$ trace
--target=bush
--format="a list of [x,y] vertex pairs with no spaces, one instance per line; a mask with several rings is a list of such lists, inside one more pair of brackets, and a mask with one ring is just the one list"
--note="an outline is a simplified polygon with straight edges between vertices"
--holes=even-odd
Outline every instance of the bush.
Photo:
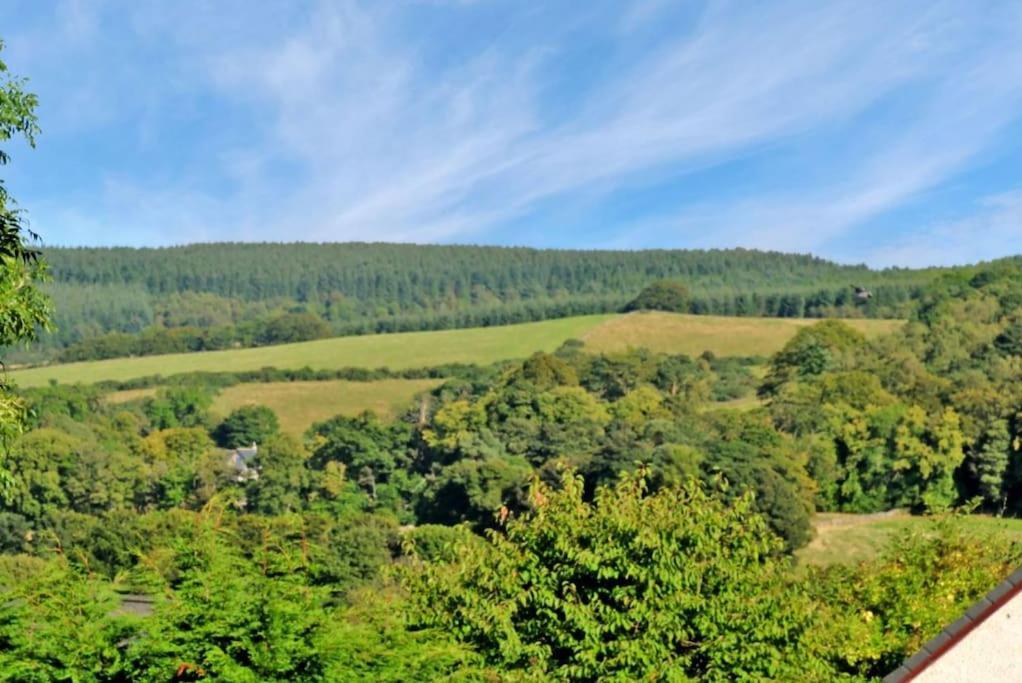
[[238,448],[264,442],[279,431],[279,421],[273,410],[265,406],[259,405],[244,406],[233,411],[215,430],[214,436],[218,444],[224,448]]
[[660,280],[649,285],[634,299],[626,305],[624,311],[655,310],[682,313],[687,313],[690,309],[690,296],[687,288],[679,282],[667,280]]

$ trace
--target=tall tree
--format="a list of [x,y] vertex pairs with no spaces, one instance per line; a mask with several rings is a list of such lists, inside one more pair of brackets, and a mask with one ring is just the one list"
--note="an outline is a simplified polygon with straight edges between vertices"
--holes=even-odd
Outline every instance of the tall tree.
[[[50,310],[48,301],[36,285],[45,278],[46,268],[38,250],[33,245],[39,239],[26,225],[23,214],[18,208],[0,177],[0,348],[34,339],[39,329],[48,323]],[[38,98],[25,90],[25,80],[11,75],[5,63],[0,60],[0,143],[21,137],[32,147],[39,129],[35,112]],[[0,454],[5,450],[9,440],[20,432],[24,424],[25,404],[13,394],[5,376],[0,375]],[[0,489],[8,490],[11,483],[10,476],[0,463]],[[11,158],[5,149],[0,149],[0,165],[6,165]]]
[[428,565],[409,578],[418,626],[431,626],[456,635],[497,668],[545,680],[711,680],[810,679],[816,663],[800,647],[810,628],[811,612],[800,596],[782,590],[782,565],[771,558],[780,545],[745,496],[730,503],[717,501],[695,484],[648,495],[643,478],[631,476],[598,491],[592,504],[584,500],[582,479],[566,476],[559,491],[537,484],[531,495],[533,512],[521,518],[512,518],[503,532],[492,532],[485,546],[462,547],[455,563]]

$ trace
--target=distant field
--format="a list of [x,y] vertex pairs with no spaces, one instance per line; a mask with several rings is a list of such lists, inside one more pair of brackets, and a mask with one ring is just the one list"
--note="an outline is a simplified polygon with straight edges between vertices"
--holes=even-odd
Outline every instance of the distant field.
[[217,396],[212,411],[222,416],[243,405],[264,405],[274,410],[280,419],[282,430],[300,436],[314,423],[340,414],[350,416],[356,415],[368,409],[385,419],[397,417],[410,403],[415,396],[440,384],[441,380],[430,379],[418,380],[387,379],[372,382],[332,381],[313,381],[241,384],[226,388]]
[[[685,315],[656,312],[645,312],[617,316],[589,330],[581,337],[591,351],[615,351],[641,347],[660,352],[697,355],[709,349],[719,356],[768,356],[780,350],[799,328],[819,322],[812,319],[731,317]],[[844,321],[870,338],[893,331],[904,323],[899,320],[850,319]]]
[[66,383],[92,383],[105,380],[124,380],[152,375],[167,375],[196,371],[210,372],[255,370],[265,367],[330,369],[353,367],[404,369],[460,362],[486,364],[505,359],[523,358],[538,350],[553,351],[566,339],[580,337],[589,329],[615,316],[611,314],[575,317],[510,326],[344,337],[283,345],[256,348],[106,360],[40,367],[10,373],[18,384],[25,387],[45,385],[51,378]]
[[[523,358],[538,350],[552,351],[569,338],[583,339],[591,351],[615,351],[642,346],[657,351],[697,355],[708,349],[719,355],[769,355],[776,351],[802,326],[813,324],[816,320],[696,316],[662,313],[636,313],[583,316],[510,326],[337,338],[260,348],[93,361],[20,370],[10,373],[18,384],[28,387],[43,385],[52,379],[65,383],[92,383],[105,380],[123,380],[152,375],[167,375],[195,371],[231,371],[256,370],[265,367],[330,369],[353,367],[404,369],[460,362],[485,364],[508,359]],[[882,320],[853,320],[847,322],[871,337],[896,328],[901,322]]]
[[[905,530],[914,528],[923,529],[929,522],[928,518],[900,512],[877,515],[865,515],[830,513],[817,515],[814,524],[817,535],[810,544],[795,553],[801,563],[823,566],[840,563],[850,564],[873,558],[893,536]],[[1007,535],[1022,542],[1022,520],[1001,518],[982,515],[971,515],[963,521],[978,536]]]

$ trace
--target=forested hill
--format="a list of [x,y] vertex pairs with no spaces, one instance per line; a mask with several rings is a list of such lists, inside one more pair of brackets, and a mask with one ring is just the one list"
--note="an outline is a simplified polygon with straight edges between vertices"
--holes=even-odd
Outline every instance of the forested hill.
[[854,304],[851,284],[870,287],[876,296],[865,306],[858,306],[856,315],[895,315],[936,272],[899,269],[877,271],[861,266],[844,266],[811,256],[744,250],[567,251],[518,248],[350,243],[331,244],[244,244],[236,243],[143,249],[121,248],[45,248],[54,281],[48,286],[55,299],[57,331],[46,337],[39,349],[50,355],[77,342],[107,334],[190,327],[206,330],[251,325],[249,332],[232,329],[220,335],[222,344],[255,331],[256,327],[282,314],[309,313],[321,320],[332,335],[487,325],[616,310],[652,281],[666,277],[684,282],[692,293],[692,312],[796,317],[848,312]]

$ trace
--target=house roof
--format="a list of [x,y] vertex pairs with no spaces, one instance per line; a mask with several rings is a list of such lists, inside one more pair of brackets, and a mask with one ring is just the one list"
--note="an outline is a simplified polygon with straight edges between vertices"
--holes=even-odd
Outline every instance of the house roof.
[[248,448],[240,448],[233,450],[241,459],[246,461],[253,458],[257,455],[257,447],[252,447]]
[[[923,645],[917,653],[905,660],[899,668],[884,678],[884,683],[906,683],[912,680],[931,677],[922,675],[945,655],[975,631],[978,637],[983,637],[983,629],[977,630],[981,625],[1003,609],[1017,597],[1022,601],[1022,568],[1019,568],[967,611],[960,619],[943,629],[939,634]],[[1004,671],[1004,665],[1022,667],[1022,662],[1004,662],[998,655],[1009,654],[997,648],[997,642],[983,643],[982,652],[989,657],[990,665],[997,661],[998,671]],[[1007,632],[1017,641],[1022,639],[1022,630],[1016,627]],[[1009,651],[1017,656],[1022,650],[1017,642],[1009,645]],[[985,637],[995,640],[1006,632],[997,633],[991,628]],[[1016,669],[1009,680],[1020,680],[1014,675],[1020,673]],[[973,670],[978,677],[983,675],[982,671]],[[1004,618],[1008,619],[1012,616],[1005,610]],[[983,680],[991,681],[993,677],[987,677]],[[949,680],[939,677],[932,680]]]

